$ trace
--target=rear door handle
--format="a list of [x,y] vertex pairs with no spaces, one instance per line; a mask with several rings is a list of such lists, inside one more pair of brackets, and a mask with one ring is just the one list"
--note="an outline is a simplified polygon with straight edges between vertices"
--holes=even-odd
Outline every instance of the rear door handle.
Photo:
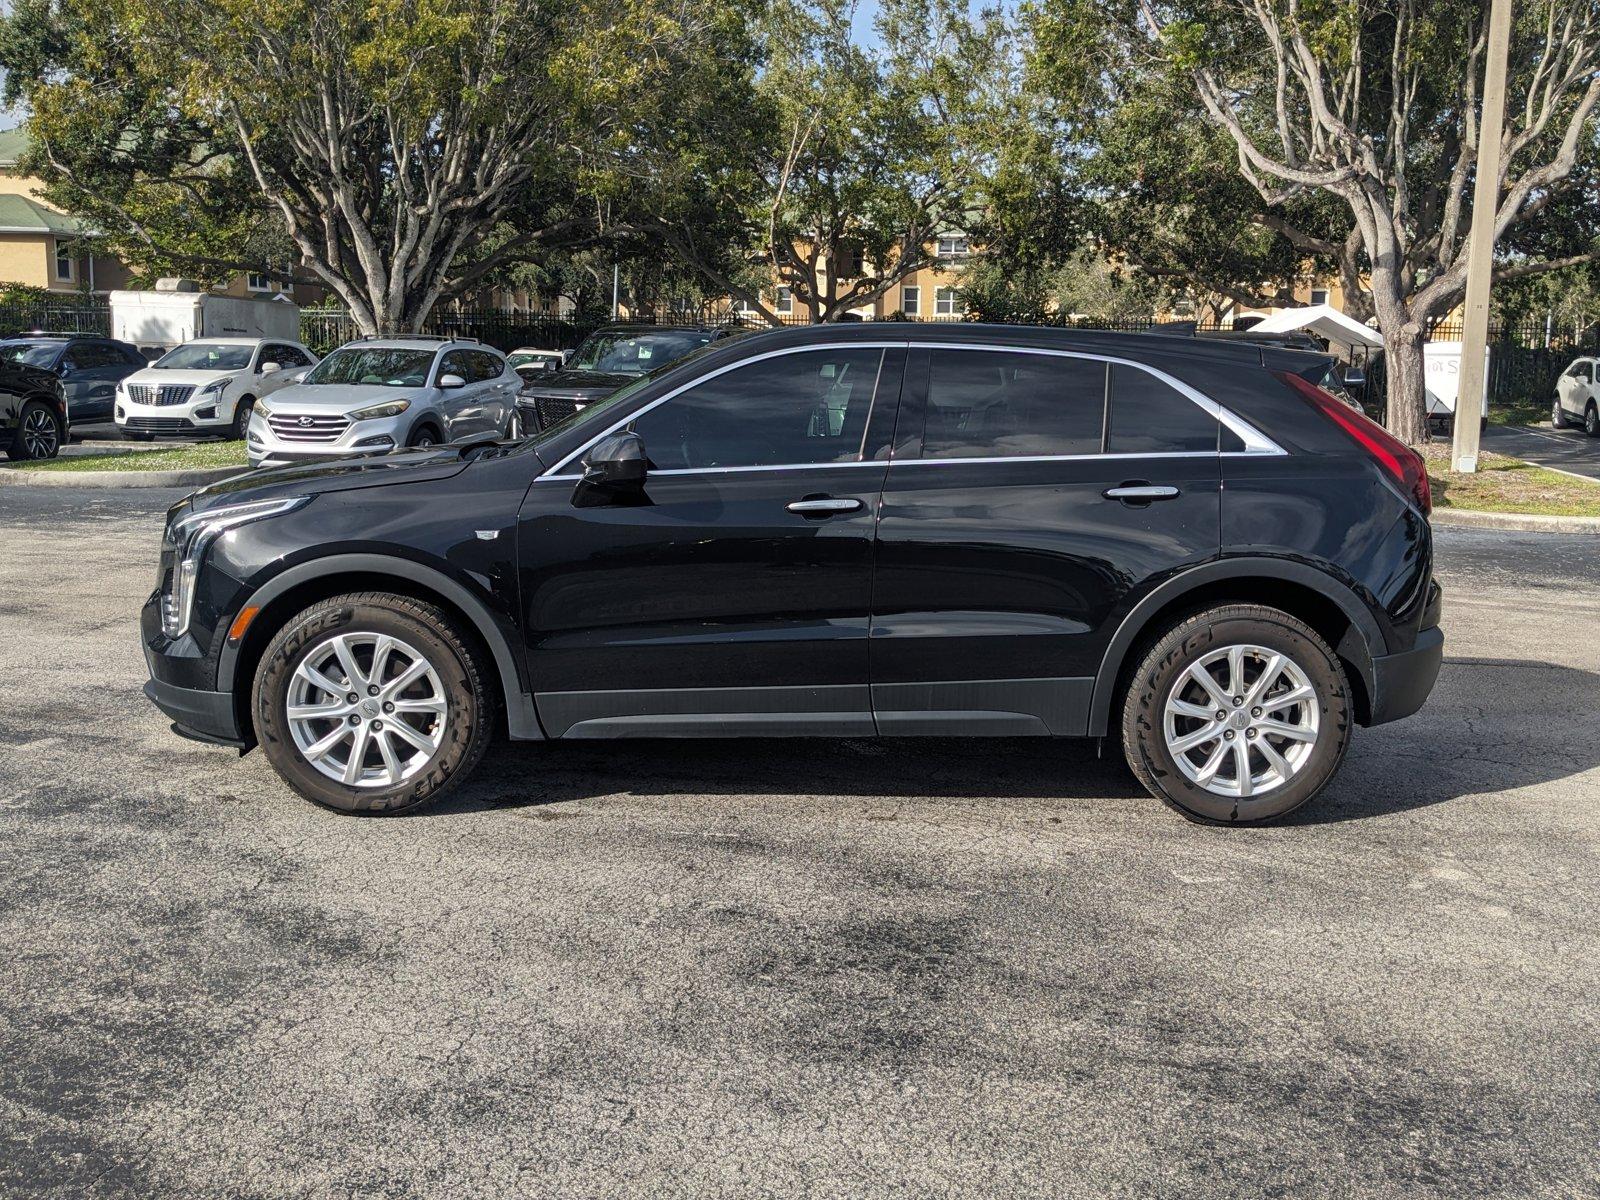
[[1142,504],[1175,498],[1180,495],[1179,489],[1171,486],[1140,484],[1126,484],[1108,489],[1103,493],[1104,498],[1118,500],[1127,503]]
[[805,516],[823,516],[858,511],[864,507],[863,502],[855,498],[809,498],[790,502],[786,507],[789,512]]

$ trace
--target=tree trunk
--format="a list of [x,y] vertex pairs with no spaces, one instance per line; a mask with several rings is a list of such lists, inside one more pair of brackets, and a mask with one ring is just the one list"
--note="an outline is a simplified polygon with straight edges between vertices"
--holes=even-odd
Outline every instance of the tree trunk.
[[1389,431],[1408,445],[1419,446],[1429,441],[1424,382],[1424,340],[1422,330],[1414,321],[1409,320],[1398,330],[1384,332],[1387,410],[1386,424]]

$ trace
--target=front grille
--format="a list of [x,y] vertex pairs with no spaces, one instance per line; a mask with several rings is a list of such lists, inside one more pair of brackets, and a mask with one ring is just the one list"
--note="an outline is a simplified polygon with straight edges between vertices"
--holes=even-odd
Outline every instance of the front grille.
[[531,399],[535,414],[537,429],[543,430],[556,422],[571,416],[585,406],[586,400],[575,397],[537,396],[524,399],[524,408]]
[[195,428],[192,422],[185,418],[177,417],[159,417],[129,416],[126,420],[124,428],[144,432],[163,432],[170,433],[181,432]]
[[299,415],[274,413],[268,420],[269,427],[278,439],[285,442],[330,442],[335,440],[345,431],[350,422],[344,415]]
[[188,401],[196,390],[193,385],[166,385],[130,384],[127,388],[129,398],[133,403],[149,406],[165,406],[182,404]]

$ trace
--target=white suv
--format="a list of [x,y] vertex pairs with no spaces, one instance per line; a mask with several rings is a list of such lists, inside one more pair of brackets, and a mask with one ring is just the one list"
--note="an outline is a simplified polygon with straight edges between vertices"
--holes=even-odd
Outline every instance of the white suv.
[[429,446],[477,434],[510,435],[521,378],[498,352],[471,340],[412,337],[358,340],[334,350],[298,384],[274,395],[270,405],[258,404],[248,432],[248,457],[253,467],[390,452],[396,448]]
[[215,433],[235,439],[244,438],[254,402],[297,381],[319,360],[302,344],[278,339],[242,338],[213,338],[186,343],[117,384],[113,418],[125,438],[149,440],[158,434]]
[[1552,424],[1555,430],[1581,424],[1589,436],[1600,436],[1600,385],[1600,360],[1593,357],[1581,357],[1574,360],[1557,380],[1552,412]]

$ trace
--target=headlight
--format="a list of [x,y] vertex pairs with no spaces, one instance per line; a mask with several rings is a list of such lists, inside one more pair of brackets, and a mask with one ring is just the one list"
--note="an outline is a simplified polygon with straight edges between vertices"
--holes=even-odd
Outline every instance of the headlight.
[[231,380],[227,379],[221,379],[206,385],[199,390],[198,396],[219,396],[226,388]]
[[169,591],[162,598],[162,626],[166,637],[175,639],[187,632],[191,618],[198,573],[207,549],[217,538],[229,530],[251,522],[289,512],[309,502],[309,495],[249,502],[188,514],[171,523],[165,532],[163,549],[173,553],[172,577]]
[[386,418],[397,416],[406,411],[410,405],[409,399],[397,399],[351,412],[348,416],[350,420],[355,421]]
[[264,419],[269,418],[272,414],[272,410],[263,402],[259,400],[253,406],[252,411],[254,415],[258,415]]

